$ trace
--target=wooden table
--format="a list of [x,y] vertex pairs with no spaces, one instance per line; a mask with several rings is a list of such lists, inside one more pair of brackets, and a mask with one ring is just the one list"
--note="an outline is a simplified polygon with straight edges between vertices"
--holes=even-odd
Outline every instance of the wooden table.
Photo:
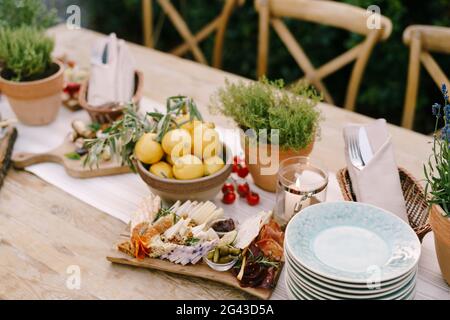
[[[225,299],[240,299],[249,297],[240,292],[208,281],[180,277],[161,272],[112,265],[104,259],[124,227],[122,222],[82,202],[27,172],[11,171],[0,194],[0,299]],[[205,116],[223,126],[233,125],[222,117],[210,115],[207,108],[210,96],[223,84],[225,79],[236,80],[237,76],[163,53],[132,44],[131,48],[145,77],[144,95],[163,103],[169,95],[185,94],[195,98]],[[321,137],[316,145],[312,156],[325,162],[331,170],[336,171],[344,166],[342,130],[343,125],[348,122],[363,123],[371,120],[367,117],[325,104],[320,104],[324,119],[322,124]],[[430,138],[395,126],[390,126],[399,165],[405,167],[418,178],[422,178],[422,163],[426,161],[431,149],[429,145]],[[417,299],[450,299],[449,287],[442,280],[436,258],[432,235],[428,235],[425,240],[422,258],[420,264]],[[56,41],[56,54],[67,53],[87,67],[91,45],[102,35],[87,30],[71,31],[61,25],[50,30]],[[81,290],[70,290],[65,286],[69,276],[67,268],[72,265],[81,266]]]

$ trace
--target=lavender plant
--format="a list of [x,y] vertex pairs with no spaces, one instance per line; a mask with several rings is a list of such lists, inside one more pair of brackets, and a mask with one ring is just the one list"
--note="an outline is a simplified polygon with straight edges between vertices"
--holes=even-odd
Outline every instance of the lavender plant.
[[[425,177],[427,182],[426,187],[426,192],[429,197],[429,201],[430,205],[434,204],[439,205],[443,208],[446,216],[450,216],[450,105],[449,101],[448,90],[444,83],[441,90],[443,95],[444,101],[443,105],[436,103],[432,106],[432,110],[433,114],[436,118],[435,130],[432,149],[433,153],[430,157],[428,163],[424,165],[424,169]],[[443,123],[443,127],[440,131],[439,128]]]

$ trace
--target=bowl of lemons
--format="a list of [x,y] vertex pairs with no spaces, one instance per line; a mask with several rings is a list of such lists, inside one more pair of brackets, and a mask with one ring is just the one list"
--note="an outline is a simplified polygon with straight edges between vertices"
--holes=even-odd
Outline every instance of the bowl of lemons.
[[215,129],[213,124],[195,120],[182,127],[169,130],[163,137],[160,144],[157,140],[157,134],[149,133],[142,136],[136,144],[134,153],[136,160],[136,169],[142,179],[150,188],[153,193],[158,195],[166,202],[170,203],[178,200],[182,201],[191,200],[203,201],[213,199],[219,192],[232,171],[232,154],[228,147],[220,141],[218,133]]
[[194,200],[203,201],[213,199],[217,194],[231,173],[232,169],[232,155],[230,149],[222,142],[214,124],[204,120],[193,100],[184,96],[176,96],[167,99],[166,112],[157,111],[144,113],[138,111],[137,106],[131,105],[124,108],[123,116],[110,125],[106,130],[97,133],[97,138],[87,141],[84,146],[88,152],[84,161],[85,165],[96,166],[103,153],[108,152],[114,157],[119,157],[122,163],[126,163],[137,172],[153,193],[158,195],[167,203],[177,201]]

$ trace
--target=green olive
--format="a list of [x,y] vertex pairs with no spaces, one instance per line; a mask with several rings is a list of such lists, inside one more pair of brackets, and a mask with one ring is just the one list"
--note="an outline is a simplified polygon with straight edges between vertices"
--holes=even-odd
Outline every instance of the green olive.
[[222,257],[219,259],[219,263],[222,264],[228,263],[234,260],[234,257],[229,255],[228,256]]
[[236,256],[240,254],[240,249],[236,248],[229,248],[229,254]]
[[208,259],[211,260],[214,258],[214,251],[210,251],[207,256]]
[[217,247],[214,251],[213,261],[214,263],[218,263],[218,262],[220,258],[220,251]]
[[226,256],[229,254],[229,248],[225,246],[223,247],[219,247],[220,255],[221,257]]

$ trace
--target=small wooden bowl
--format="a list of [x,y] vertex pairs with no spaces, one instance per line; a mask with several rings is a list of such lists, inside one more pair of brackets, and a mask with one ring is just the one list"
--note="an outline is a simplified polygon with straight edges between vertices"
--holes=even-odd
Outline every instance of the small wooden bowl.
[[164,179],[153,174],[146,168],[142,162],[136,160],[135,163],[137,171],[142,179],[150,188],[153,193],[160,196],[163,201],[170,204],[179,200],[183,202],[188,200],[195,201],[205,201],[214,199],[232,172],[232,155],[230,149],[224,145],[224,149],[226,157],[225,166],[220,170],[212,175],[203,177],[198,179],[188,180]]
[[[86,79],[82,84],[79,94],[79,102],[80,106],[88,112],[93,122],[96,122],[101,124],[114,122],[116,120],[123,114],[124,104],[122,103],[107,103],[101,106],[95,107],[88,104],[87,99],[88,90],[89,84],[89,79]],[[144,78],[143,73],[139,71],[135,71],[135,93],[133,97],[131,102],[139,106],[140,101],[142,97],[143,85]]]

